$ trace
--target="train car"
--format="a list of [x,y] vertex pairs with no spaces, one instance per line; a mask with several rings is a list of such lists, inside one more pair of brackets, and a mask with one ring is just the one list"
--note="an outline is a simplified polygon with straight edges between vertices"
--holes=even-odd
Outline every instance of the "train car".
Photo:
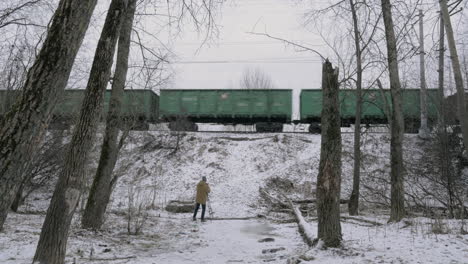
[[[159,97],[154,91],[143,89],[134,89],[130,90],[124,90],[121,113],[122,119],[133,123],[134,129],[140,129],[147,130],[150,123],[156,123],[158,119]],[[84,95],[85,90],[81,89],[77,90],[66,90],[55,110],[54,115],[54,121],[61,122],[70,123],[79,113]],[[103,112],[101,116],[101,121],[105,120],[109,105],[111,94],[111,90],[107,90],[105,94]]]
[[[385,111],[387,102],[390,110],[392,106],[390,90],[368,89],[362,91],[363,96],[362,115],[362,124],[384,124],[388,123]],[[310,123],[310,132],[320,132],[320,122],[322,106],[322,90],[318,89],[301,90],[300,101],[300,116],[301,122]],[[402,102],[405,125],[407,132],[415,132],[419,128],[420,118],[420,94],[418,89],[403,89],[402,94],[403,102]],[[348,126],[355,122],[356,100],[356,90],[352,89],[342,89],[339,94],[340,100],[340,112],[343,126]],[[428,89],[428,117],[430,121],[434,120],[437,116],[437,99],[438,101],[437,89]]]
[[[260,90],[240,89],[209,89],[192,90],[167,89],[161,90],[160,97],[160,117],[162,121],[170,122],[170,129],[198,130],[196,126],[190,124],[199,123],[245,124],[248,125],[255,124],[258,132],[273,132],[282,130],[282,124],[291,122],[292,110],[292,90],[284,89],[264,89]],[[190,125],[181,125],[177,121],[182,119]]]
[[[158,121],[159,105],[159,96],[151,90],[133,90],[124,90],[122,113],[122,119],[133,122],[135,129],[148,129],[150,123],[154,123]],[[84,89],[69,89],[64,91],[54,111],[52,120],[51,127],[56,128],[65,128],[72,124],[76,117],[78,117],[85,91]],[[107,90],[105,94],[104,108],[101,117],[101,121],[104,121],[107,113],[111,94],[111,90]],[[0,102],[4,105],[3,102],[13,95],[14,97],[15,93],[11,93],[8,96],[6,90],[0,90]],[[1,110],[0,114],[6,111],[5,106]]]

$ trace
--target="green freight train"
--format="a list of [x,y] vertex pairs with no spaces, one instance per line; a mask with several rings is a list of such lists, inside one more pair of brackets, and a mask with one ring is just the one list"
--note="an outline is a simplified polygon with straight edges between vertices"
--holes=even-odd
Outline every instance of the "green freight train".
[[[386,112],[391,110],[391,95],[390,90],[368,89],[362,91],[363,100],[362,109],[362,124],[388,124]],[[300,122],[312,124],[310,128],[318,130],[321,116],[322,102],[322,90],[317,89],[315,90],[302,90],[300,97]],[[420,118],[420,90],[416,89],[402,89],[402,104],[406,130],[409,132],[415,132],[419,126]],[[347,126],[355,122],[356,100],[356,90],[350,89],[342,89],[339,94],[340,100],[340,112],[343,126]],[[431,121],[436,119],[438,110],[438,93],[437,89],[428,89],[428,96],[427,100],[428,108],[428,119]]]
[[[124,119],[136,120],[143,128],[148,128],[150,123],[168,122],[171,129],[176,130],[197,130],[197,123],[239,124],[254,125],[258,132],[281,131],[284,124],[299,123],[310,124],[311,132],[319,132],[322,106],[322,89],[309,89],[301,91],[299,103],[299,120],[292,120],[292,89],[258,89],[254,90],[238,89],[163,89],[159,96],[151,90],[125,90],[122,111]],[[367,89],[363,91],[362,124],[387,124],[386,109],[391,109],[391,100],[390,90]],[[69,123],[78,115],[84,94],[84,90],[66,90],[54,112],[54,123]],[[420,105],[419,90],[415,89],[402,89],[403,109],[407,131],[415,131],[419,125],[420,112]],[[343,127],[354,123],[356,104],[356,90],[342,89],[340,93],[340,104]],[[437,89],[428,89],[428,116],[430,121],[435,119],[437,115]],[[8,103],[13,101],[5,90],[0,90],[0,117],[6,110]],[[107,90],[105,97],[104,118],[107,111],[111,91]]]
[[[122,101],[121,115],[124,120],[131,121],[133,126],[136,128],[148,128],[148,123],[155,123],[158,121],[159,105],[159,96],[151,90],[138,90],[125,90]],[[78,116],[84,96],[85,89],[69,89],[64,92],[54,110],[52,121],[52,127],[66,127],[73,123]],[[0,116],[4,114],[7,110],[8,106],[12,104],[13,100],[10,98],[16,98],[19,92],[9,92],[5,90],[0,90]],[[105,119],[108,109],[111,94],[111,90],[106,90],[103,111],[101,118],[103,120]]]
[[[130,118],[142,121],[151,122],[157,122],[158,118],[159,100],[159,96],[151,90],[140,90],[136,89],[134,90],[125,90],[123,95],[122,102],[121,115],[125,118]],[[76,90],[66,90],[55,110],[54,114],[58,117],[67,119],[76,116],[79,112],[84,96],[84,90],[74,89]],[[111,94],[111,90],[107,90],[105,94],[103,112],[101,116],[104,118],[107,114]]]
[[[204,123],[243,124],[256,124],[257,131],[282,131],[282,123],[290,123],[292,114],[292,90],[281,89],[257,90],[235,89],[183,90],[161,90],[160,118],[164,121],[174,123],[181,119],[187,119],[191,122]],[[195,129],[195,126],[187,126]]]

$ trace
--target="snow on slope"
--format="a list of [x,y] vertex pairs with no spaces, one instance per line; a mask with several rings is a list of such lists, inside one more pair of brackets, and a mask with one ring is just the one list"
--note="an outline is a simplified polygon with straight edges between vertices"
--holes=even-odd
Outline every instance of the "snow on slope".
[[[113,201],[104,232],[96,233],[80,229],[79,221],[75,221],[70,237],[67,255],[68,264],[76,258],[78,263],[190,263],[230,263],[242,260],[246,263],[258,263],[271,257],[275,259],[270,263],[286,263],[284,256],[288,256],[303,245],[293,224],[281,225],[267,222],[273,229],[269,233],[252,235],[244,231],[262,229],[262,220],[236,221],[215,221],[197,225],[190,221],[191,214],[173,215],[160,210],[151,210],[150,218],[141,235],[135,236],[126,234],[126,212],[129,190],[140,195],[136,195],[136,203],[146,201],[155,202],[156,207],[163,207],[166,202],[172,199],[192,200],[196,183],[206,175],[212,188],[211,202],[216,217],[230,217],[253,216],[259,212],[255,208],[258,197],[258,188],[264,184],[265,179],[275,176],[291,179],[298,186],[308,182],[315,183],[319,159],[320,136],[307,134],[244,134],[222,133],[188,133],[180,140],[180,149],[171,155],[174,139],[169,132],[133,132],[120,157],[117,173],[122,175],[113,196]],[[322,251],[314,249],[306,253],[316,259],[310,263],[466,263],[468,239],[467,235],[459,234],[460,222],[454,222],[448,234],[432,234],[433,223],[426,218],[411,220],[412,224],[405,227],[405,223],[389,225],[385,223],[388,216],[367,216],[369,220],[380,222],[382,226],[370,226],[357,221],[343,220],[343,236],[346,249]],[[41,196],[50,197],[50,188],[47,193],[29,199],[23,211],[42,211],[42,214],[10,214],[6,224],[6,232],[0,235],[0,263],[30,263],[36,246],[47,203]],[[388,177],[389,136],[385,134],[364,135],[363,142],[364,159],[363,176],[378,173]],[[352,134],[343,134],[343,174],[342,197],[348,198],[352,179]],[[273,246],[287,248],[274,256],[265,256],[261,251]],[[419,142],[416,137],[409,136],[406,145],[407,150],[417,150]],[[275,243],[270,245],[258,243],[258,239],[266,235],[276,237]],[[136,257],[124,260],[106,261],[89,259],[92,251],[97,258]],[[417,151],[409,151],[406,156],[425,154]],[[309,221],[312,230],[316,231],[316,222]],[[389,186],[375,186],[387,190]],[[93,177],[91,168],[88,177]]]
[[[120,181],[114,196],[114,205],[125,207],[128,194],[127,184],[131,183],[150,196],[155,194],[162,205],[172,199],[185,200],[193,200],[195,187],[202,176],[206,176],[211,187],[210,202],[217,217],[239,217],[256,215],[255,208],[258,197],[258,190],[268,177],[280,177],[289,179],[299,186],[307,182],[315,186],[320,156],[320,135],[304,134],[245,134],[223,133],[188,133],[181,139],[180,148],[174,155],[168,155],[172,150],[160,149],[161,146],[174,146],[169,143],[173,139],[169,132],[140,132],[132,134],[132,140],[122,155],[119,166],[124,167],[126,172]],[[364,173],[372,173],[376,170],[383,173],[389,172],[388,151],[390,145],[381,142],[389,142],[387,134],[366,134],[363,139],[364,158],[367,162],[363,169]],[[343,163],[342,196],[347,199],[351,191],[353,158],[352,153],[353,134],[343,134]],[[137,147],[143,145],[147,148]]]
[[[206,176],[212,190],[210,202],[217,217],[234,217],[251,216],[256,214],[255,210],[250,207],[255,205],[258,198],[258,189],[267,178],[275,176],[289,178],[296,182],[312,181],[316,172],[315,166],[319,160],[320,137],[306,134],[260,134],[188,133],[183,139],[179,150],[176,154],[167,156],[168,151],[164,150],[153,151],[140,155],[141,149],[137,148],[129,151],[132,147],[127,148],[126,157],[134,157],[126,162],[124,157],[122,163],[132,163],[129,172],[145,171],[146,175],[137,181],[140,186],[148,192],[154,191],[152,182],[156,180],[159,184],[156,190],[159,201],[168,201],[174,199],[193,200],[195,187],[202,176]],[[127,194],[126,184],[135,180],[134,175],[125,175],[121,180],[114,196],[118,204],[124,205]],[[138,155],[139,161],[134,161]],[[159,134],[155,138],[163,136]]]

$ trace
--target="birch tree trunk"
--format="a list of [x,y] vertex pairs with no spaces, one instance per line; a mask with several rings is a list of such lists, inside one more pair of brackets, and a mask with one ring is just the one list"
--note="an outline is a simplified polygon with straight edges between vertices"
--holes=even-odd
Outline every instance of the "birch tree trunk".
[[356,6],[353,0],[349,0],[352,15],[356,57],[357,70],[356,91],[356,104],[354,140],[354,157],[353,180],[353,187],[348,206],[350,216],[351,215],[358,215],[359,209],[360,169],[361,157],[360,145],[361,143],[361,128],[362,96],[362,71],[363,73],[362,64],[362,55],[360,41],[360,35],[356,10]]
[[447,40],[451,57],[452,65],[456,87],[457,93],[457,100],[458,118],[460,122],[465,150],[468,156],[468,118],[466,106],[464,86],[461,68],[458,54],[455,40],[450,17],[447,4],[447,0],[440,0],[439,3],[444,22]]
[[382,9],[385,27],[385,33],[387,45],[387,51],[392,101],[391,130],[391,210],[390,221],[399,221],[405,216],[404,199],[404,182],[403,151],[402,147],[403,143],[404,121],[402,112],[401,87],[399,76],[398,59],[396,40],[392,16],[390,0],[381,0],[382,5]]
[[29,164],[32,157],[37,152],[37,148],[42,140],[61,91],[65,88],[76,56],[89,24],[90,18],[95,7],[97,0],[83,0],[79,1],[69,0],[61,0],[54,15],[44,43],[33,65],[28,71],[22,94],[5,117],[0,120],[0,230],[2,229],[12,202],[23,179],[24,172]]
[[112,0],[107,15],[97,47],[80,113],[65,159],[64,166],[60,174],[42,229],[39,241],[34,258],[34,263],[49,264],[64,264],[69,227],[79,200],[83,182],[84,169],[95,133],[102,108],[106,86],[109,80],[115,48],[127,4],[127,0]]
[[111,196],[113,183],[112,174],[118,157],[119,147],[118,137],[121,117],[120,114],[128,67],[128,60],[133,22],[136,6],[136,0],[129,0],[129,5],[123,22],[118,44],[117,59],[108,114],[106,124],[106,130],[101,151],[99,163],[89,195],[82,220],[82,224],[83,228],[100,229],[103,223],[105,212]]
[[341,151],[342,151],[340,126],[341,122],[339,107],[339,96],[338,69],[334,69],[331,63],[327,60],[323,65],[322,74],[323,105],[321,121],[322,125],[321,147],[319,171],[317,181],[317,203],[318,225],[318,238],[324,241],[325,247],[336,247],[340,246],[342,238],[340,220],[340,201],[341,179]]

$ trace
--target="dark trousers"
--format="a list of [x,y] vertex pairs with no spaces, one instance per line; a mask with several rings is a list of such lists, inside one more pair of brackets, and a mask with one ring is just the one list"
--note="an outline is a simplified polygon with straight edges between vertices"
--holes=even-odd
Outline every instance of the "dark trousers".
[[[201,219],[204,220],[205,212],[206,208],[206,204],[202,204],[201,203],[202,209]],[[196,219],[196,216],[200,206],[200,203],[196,203],[195,209],[194,213],[193,218]]]

